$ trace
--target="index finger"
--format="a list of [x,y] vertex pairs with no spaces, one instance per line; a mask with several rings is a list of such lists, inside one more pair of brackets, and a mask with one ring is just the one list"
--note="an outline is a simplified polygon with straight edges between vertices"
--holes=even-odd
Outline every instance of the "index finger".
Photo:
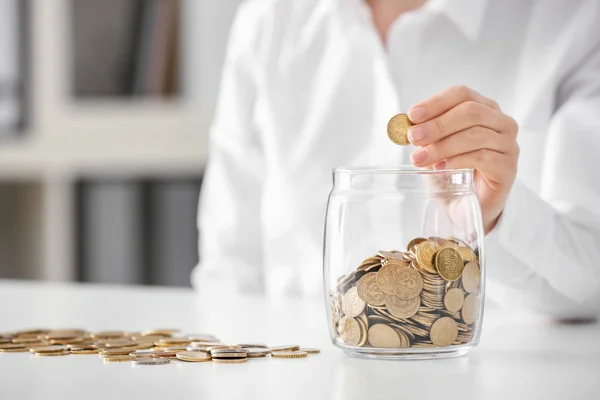
[[483,104],[500,112],[500,108],[496,102],[487,98],[475,91],[465,86],[454,86],[435,95],[428,99],[413,106],[408,112],[409,119],[415,124],[420,124],[445,113],[460,104],[469,101],[474,101]]

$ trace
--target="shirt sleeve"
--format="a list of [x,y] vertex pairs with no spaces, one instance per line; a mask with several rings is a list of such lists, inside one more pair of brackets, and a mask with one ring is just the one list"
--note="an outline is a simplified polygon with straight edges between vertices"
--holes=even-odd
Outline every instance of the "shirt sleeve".
[[209,156],[200,198],[198,218],[200,263],[193,272],[192,283],[200,291],[227,287],[227,290],[261,291],[263,286],[262,271],[261,197],[264,173],[264,154],[255,118],[255,108],[257,96],[254,58],[251,51],[255,40],[252,32],[253,18],[242,5],[232,26],[215,119],[211,128],[209,143]]
[[600,172],[598,166],[600,147],[600,42],[586,54],[577,70],[572,72],[559,88],[557,95],[558,108],[551,120],[544,147],[539,148],[544,155],[539,190],[534,191],[519,180],[515,182],[502,215],[496,227],[486,238],[488,284],[490,296],[503,303],[525,304],[543,313],[560,318],[592,318],[600,315]]

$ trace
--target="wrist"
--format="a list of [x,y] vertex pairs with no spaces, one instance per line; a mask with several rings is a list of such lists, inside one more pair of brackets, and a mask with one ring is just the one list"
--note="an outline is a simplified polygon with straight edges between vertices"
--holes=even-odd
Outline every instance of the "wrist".
[[491,222],[485,223],[484,221],[484,235],[486,236],[493,231],[493,230],[496,226],[502,214],[502,212],[500,212]]

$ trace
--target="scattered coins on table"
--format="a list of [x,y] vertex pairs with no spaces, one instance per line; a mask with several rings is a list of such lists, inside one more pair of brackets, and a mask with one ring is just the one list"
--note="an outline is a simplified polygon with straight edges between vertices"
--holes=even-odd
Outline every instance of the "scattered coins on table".
[[106,363],[120,363],[129,362],[135,365],[154,366],[170,364],[172,360],[190,363],[201,363],[212,362],[226,364],[241,364],[252,358],[264,358],[268,356],[275,358],[304,358],[309,354],[318,354],[321,350],[312,348],[301,349],[299,345],[282,345],[270,347],[263,344],[228,344],[209,334],[179,335],[178,329],[157,329],[140,332],[109,331],[97,332],[90,332],[80,329],[57,330],[43,329],[28,329],[9,333],[0,333],[0,353],[31,353],[38,357],[49,357],[75,355],[95,355]]
[[364,260],[356,270],[338,280],[336,291],[331,294],[331,321],[339,340],[349,347],[408,348],[444,347],[469,343],[476,333],[480,310],[481,276],[478,251],[463,241],[455,238],[415,238],[408,245],[406,251],[382,251]]
[[387,128],[388,136],[390,140],[394,143],[398,145],[405,146],[410,144],[408,138],[408,131],[413,125],[409,118],[406,114],[398,114],[390,119]]

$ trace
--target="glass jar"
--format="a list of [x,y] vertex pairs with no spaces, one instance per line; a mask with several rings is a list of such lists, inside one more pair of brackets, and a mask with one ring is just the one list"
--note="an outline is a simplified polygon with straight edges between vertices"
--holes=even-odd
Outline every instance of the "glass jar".
[[338,168],[333,171],[334,185],[329,197],[326,220],[324,250],[324,284],[330,333],[333,343],[350,355],[371,358],[440,358],[464,355],[479,342],[485,284],[483,240],[484,236],[480,205],[475,191],[473,170],[423,170],[407,167],[390,169],[358,168]]

